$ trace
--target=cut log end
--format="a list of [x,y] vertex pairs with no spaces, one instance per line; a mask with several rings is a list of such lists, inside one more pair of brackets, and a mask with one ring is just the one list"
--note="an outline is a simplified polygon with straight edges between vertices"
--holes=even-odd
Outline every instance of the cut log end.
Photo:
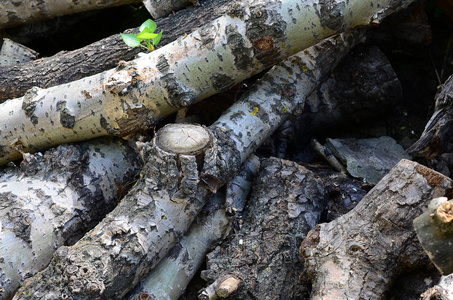
[[157,145],[162,149],[173,153],[182,154],[190,154],[195,155],[202,152],[212,144],[212,137],[209,131],[204,127],[200,125],[188,124],[171,124],[164,127],[157,133],[156,140]]

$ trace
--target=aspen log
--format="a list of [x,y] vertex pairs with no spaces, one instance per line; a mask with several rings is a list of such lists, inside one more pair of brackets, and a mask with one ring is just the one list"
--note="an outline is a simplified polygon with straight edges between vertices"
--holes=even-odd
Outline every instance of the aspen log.
[[107,1],[103,0],[98,1],[84,0],[75,1],[69,0],[50,1],[50,0],[32,1],[0,1],[0,29],[19,25],[27,23],[31,23],[36,21],[74,13],[97,9],[103,9],[109,7],[141,2],[141,0],[111,0]]
[[[31,63],[8,67],[0,66],[0,102],[10,98],[21,97],[31,88],[35,86],[42,88],[47,88],[77,80],[116,67],[120,60],[128,61],[134,59],[137,54],[144,51],[141,47],[131,48],[124,44],[120,35],[116,34],[79,49],[72,51],[62,51],[51,57],[42,58]],[[161,47],[195,30],[225,13],[229,7],[230,0],[223,0],[209,1],[205,0],[202,7],[190,7],[166,18],[156,19],[157,29],[165,31],[158,46]],[[129,33],[138,33],[139,29],[135,28],[125,31]]]
[[157,266],[140,283],[128,296],[129,300],[142,299],[158,299],[160,298],[177,300],[184,292],[188,284],[205,260],[205,256],[208,250],[215,242],[220,240],[228,231],[230,227],[230,221],[227,217],[227,213],[225,205],[226,195],[234,193],[237,189],[230,191],[232,186],[241,186],[240,192],[234,195],[235,203],[245,203],[245,199],[250,191],[252,180],[257,174],[257,170],[259,167],[259,159],[252,155],[241,167],[237,174],[230,182],[236,182],[232,185],[228,184],[227,192],[221,190],[212,196],[195,220],[187,233],[181,240]]
[[219,18],[189,35],[130,62],[121,64],[116,68],[67,84],[47,89],[33,88],[24,96],[0,104],[0,165],[19,158],[23,152],[33,152],[66,142],[77,141],[108,135],[128,137],[155,124],[158,120],[179,109],[231,87],[235,84],[271,66],[292,54],[314,44],[319,40],[350,28],[378,22],[387,15],[409,5],[413,0],[381,0],[370,3],[359,0],[346,2],[336,1],[325,3],[310,3],[293,0],[274,1],[268,0],[232,5],[229,14]]
[[[33,298],[38,299],[50,294],[56,296],[113,299],[120,299],[152,269],[179,240],[212,192],[230,180],[241,164],[273,131],[289,117],[301,112],[305,97],[313,90],[320,79],[361,37],[350,34],[348,38],[338,37],[327,40],[303,53],[292,57],[282,65],[274,68],[250,93],[232,107],[209,129],[192,125],[169,125],[158,131],[151,145],[145,144],[142,151],[147,163],[137,184],[114,210],[91,232],[73,246],[60,248],[48,268],[26,282],[15,299]],[[271,98],[267,97],[271,91],[275,95]],[[200,133],[196,138],[192,131]],[[329,60],[321,59],[321,55]],[[193,147],[189,148],[188,141]]]
[[428,204],[428,200],[446,195],[453,186],[453,181],[447,177],[426,167],[407,160],[401,160],[361,201],[355,208],[348,213],[327,224],[320,224],[310,231],[300,248],[300,253],[305,259],[306,271],[313,284],[311,299],[383,299],[385,293],[395,276],[403,270],[407,271],[413,268],[430,265],[429,260],[418,242],[412,223],[414,218],[422,213]]
[[0,177],[0,299],[10,299],[23,280],[35,274],[46,267],[50,261],[55,250],[60,246],[72,244],[114,208],[129,182],[133,182],[139,166],[138,157],[132,148],[122,141],[107,138],[75,145],[63,145],[48,151],[44,154],[27,154],[19,167],[5,168]]

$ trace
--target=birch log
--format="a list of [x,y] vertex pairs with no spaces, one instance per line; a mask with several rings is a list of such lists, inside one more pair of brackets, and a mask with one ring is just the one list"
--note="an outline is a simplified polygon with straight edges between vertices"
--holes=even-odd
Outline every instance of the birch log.
[[[45,57],[31,63],[8,67],[0,67],[0,102],[9,99],[23,96],[31,87],[36,86],[43,88],[47,88],[77,80],[116,67],[120,60],[128,61],[133,59],[143,48],[131,48],[127,47],[118,33],[79,49],[67,52],[60,52],[51,57]],[[165,33],[162,37],[158,47],[162,47],[187,33],[191,32],[223,15],[229,7],[230,0],[205,0],[202,7],[191,7],[165,18],[156,20],[157,28]],[[139,33],[138,27],[125,31],[129,33]]]
[[307,273],[313,284],[311,299],[383,299],[386,292],[395,276],[405,270],[430,265],[429,260],[418,242],[412,223],[414,218],[419,215],[426,207],[431,199],[449,194],[453,185],[453,181],[447,177],[428,168],[408,160],[401,160],[361,201],[352,211],[329,223],[320,224],[310,231],[300,248],[301,255],[305,258],[305,265]]
[[61,247],[48,268],[26,282],[15,299],[42,299],[46,295],[82,298],[120,299],[152,269],[178,241],[209,196],[232,177],[244,160],[281,124],[290,116],[299,113],[303,107],[305,97],[311,93],[322,76],[332,69],[336,64],[361,37],[350,34],[348,39],[337,36],[292,57],[279,66],[272,69],[267,76],[208,129],[200,126],[188,125],[169,125],[158,131],[151,145],[145,144],[142,152],[147,161],[141,179],[123,200],[98,226],[72,247]]
[[235,84],[271,66],[292,54],[314,44],[321,39],[346,29],[378,22],[385,16],[410,4],[413,0],[383,0],[368,2],[361,0],[350,1],[308,2],[296,0],[261,1],[255,0],[243,5],[232,5],[230,13],[201,28],[195,32],[153,52],[127,63],[120,64],[117,68],[67,84],[47,89],[33,88],[23,97],[0,104],[0,164],[20,158],[22,152],[32,152],[59,144],[107,135],[127,137],[156,123],[156,121],[181,108],[231,87]]
[[120,140],[102,139],[96,141],[88,142],[77,145],[64,145],[48,151],[44,154],[27,154],[20,168],[7,168],[0,177],[0,299],[10,299],[21,282],[46,267],[50,261],[55,250],[60,246],[74,243],[85,232],[90,229],[106,214],[113,209],[121,195],[121,190],[128,182],[133,180],[138,170],[138,157],[133,150]]
[[15,26],[26,23],[31,23],[36,21],[68,14],[71,14],[90,10],[99,9],[133,3],[138,3],[142,0],[111,0],[107,1],[103,0],[99,1],[83,0],[76,1],[70,0],[63,0],[55,1],[47,0],[35,1],[29,0],[27,1],[0,1],[0,29]]
[[213,195],[203,208],[191,226],[188,232],[174,248],[170,252],[131,293],[128,297],[129,300],[140,300],[148,297],[147,299],[169,299],[177,300],[184,292],[190,281],[199,269],[205,260],[205,255],[212,245],[223,238],[230,228],[230,221],[227,217],[227,212],[225,203],[226,195],[235,194],[229,197],[234,198],[237,210],[242,210],[249,192],[253,180],[257,174],[259,166],[259,160],[256,156],[252,155],[242,166],[231,182],[235,182],[234,185],[228,185],[226,193],[222,190]]

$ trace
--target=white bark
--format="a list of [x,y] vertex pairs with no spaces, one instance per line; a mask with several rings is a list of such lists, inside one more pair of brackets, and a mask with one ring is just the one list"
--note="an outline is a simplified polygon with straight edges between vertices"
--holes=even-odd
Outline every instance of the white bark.
[[133,3],[138,3],[142,0],[97,0],[99,1],[83,0],[76,1],[70,0],[26,0],[24,1],[0,1],[0,29],[10,27],[16,26],[21,24],[34,22],[39,20],[51,18],[63,15],[92,10]]
[[252,155],[241,167],[238,172],[228,185],[226,193],[220,191],[214,194],[197,217],[187,233],[165,258],[161,260],[157,266],[142,281],[134,290],[129,297],[130,300],[141,299],[148,295],[148,299],[170,299],[177,300],[184,292],[188,284],[201,266],[204,261],[207,252],[213,244],[223,238],[228,231],[230,226],[225,205],[225,201],[229,197],[234,199],[235,207],[242,210],[251,187],[253,179],[257,176],[260,161],[256,156]]
[[243,80],[271,66],[284,58],[312,45],[324,38],[347,29],[378,22],[387,15],[410,4],[414,0],[379,0],[370,2],[361,0],[346,1],[254,0],[242,5],[233,5],[229,14],[219,18],[191,34],[153,52],[111,70],[67,84],[47,89],[32,89],[23,97],[10,100],[0,105],[0,165],[19,158],[22,152],[31,152],[67,142],[83,140],[99,136],[112,135],[127,137],[154,124],[158,120],[179,109],[226,89]]
[[[309,95],[324,74],[331,70],[358,40],[358,36],[350,34],[348,40],[338,36],[291,57],[280,66],[274,68],[258,84],[207,130],[189,125],[178,124],[184,138],[175,133],[172,126],[167,126],[158,131],[151,145],[144,144],[142,152],[147,162],[141,178],[135,187],[112,212],[91,232],[71,248],[60,248],[50,266],[27,282],[16,299],[34,298],[39,299],[49,294],[68,297],[83,297],[111,299],[123,297],[176,244],[210,195],[209,191],[216,192],[218,188],[230,180],[246,157],[246,153],[252,153],[264,139],[290,116],[302,111],[305,97]],[[185,150],[180,141],[186,139],[192,142],[190,149]],[[203,156],[193,151],[192,145],[202,148]],[[88,269],[89,276],[84,270],[86,265],[94,266]],[[197,139],[190,132],[199,132]],[[173,137],[163,139],[169,132]],[[68,271],[75,275],[68,278]],[[39,281],[47,284],[37,285]],[[212,136],[208,142],[207,135]],[[171,145],[166,142],[177,142]]]
[[14,65],[16,64],[29,62],[35,60],[39,54],[35,51],[27,47],[6,38],[3,39],[3,44],[0,51],[0,66]]
[[72,243],[114,207],[121,195],[121,189],[138,172],[138,159],[132,149],[120,141],[99,140],[78,145],[66,145],[50,150],[44,154],[27,155],[20,168],[9,168],[1,175],[0,180],[0,299],[9,299],[23,280],[35,274],[46,267],[50,261],[55,250],[60,246]]

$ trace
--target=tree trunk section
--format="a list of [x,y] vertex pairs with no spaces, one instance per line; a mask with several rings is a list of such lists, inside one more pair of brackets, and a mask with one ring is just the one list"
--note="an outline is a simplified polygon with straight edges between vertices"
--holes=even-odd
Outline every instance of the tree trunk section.
[[[307,287],[300,284],[298,279],[304,265],[299,262],[298,246],[305,236],[319,221],[324,205],[326,191],[323,182],[315,174],[296,163],[275,158],[263,160],[260,172],[254,183],[252,196],[242,218],[246,221],[237,233],[232,234],[226,241],[208,255],[207,270],[202,271],[202,278],[214,283],[202,291],[200,299],[214,299],[234,294],[235,299],[305,299],[308,294]],[[233,286],[237,285],[237,289],[232,288],[227,280],[233,281]]]
[[1,176],[0,196],[2,204],[0,208],[0,299],[10,299],[23,280],[35,274],[46,267],[50,261],[55,250],[60,246],[72,244],[114,208],[129,182],[133,182],[135,176],[138,172],[138,155],[121,140],[102,139],[77,145],[64,145],[48,151],[44,154],[27,155],[19,168],[7,168]]
[[19,25],[27,23],[31,23],[36,21],[68,14],[97,9],[103,9],[109,7],[142,2],[139,0],[116,0],[102,1],[80,0],[76,1],[70,0],[60,0],[56,1],[44,0],[38,1],[4,1],[0,2],[0,29]]
[[[144,49],[139,48],[131,48],[124,44],[120,35],[116,34],[77,50],[60,52],[51,57],[42,58],[30,63],[8,67],[0,66],[0,102],[10,98],[21,97],[31,88],[35,86],[42,88],[47,88],[77,80],[116,67],[121,60],[127,61],[132,59]],[[162,29],[164,33],[158,47],[163,46],[215,19],[225,13],[229,7],[230,0],[221,0],[211,1],[205,0],[203,7],[192,7],[165,18],[156,20],[157,28]],[[129,33],[139,33],[138,28],[125,31]]]
[[416,163],[406,160],[402,160],[372,189],[352,211],[329,223],[317,225],[308,235],[300,247],[301,254],[305,259],[305,266],[313,284],[312,299],[382,299],[394,276],[403,270],[430,264],[429,260],[418,242],[412,223],[414,218],[420,215],[432,198],[445,196],[452,187],[453,181],[443,175]]
[[[153,52],[127,63],[120,64],[117,68],[67,84],[47,89],[31,89],[25,96],[0,104],[0,123],[2,139],[0,143],[0,165],[19,158],[22,152],[32,152],[62,143],[109,135],[128,137],[155,124],[160,119],[181,108],[189,106],[195,102],[227,89],[249,77],[273,65],[288,56],[315,43],[321,39],[346,29],[378,21],[386,15],[404,7],[412,1],[397,1],[383,0],[365,3],[361,0],[323,4],[305,4],[302,8],[296,0],[268,1],[251,1],[249,6],[239,3],[233,5],[229,14],[219,18],[189,35]],[[251,153],[242,153],[246,158]]]

